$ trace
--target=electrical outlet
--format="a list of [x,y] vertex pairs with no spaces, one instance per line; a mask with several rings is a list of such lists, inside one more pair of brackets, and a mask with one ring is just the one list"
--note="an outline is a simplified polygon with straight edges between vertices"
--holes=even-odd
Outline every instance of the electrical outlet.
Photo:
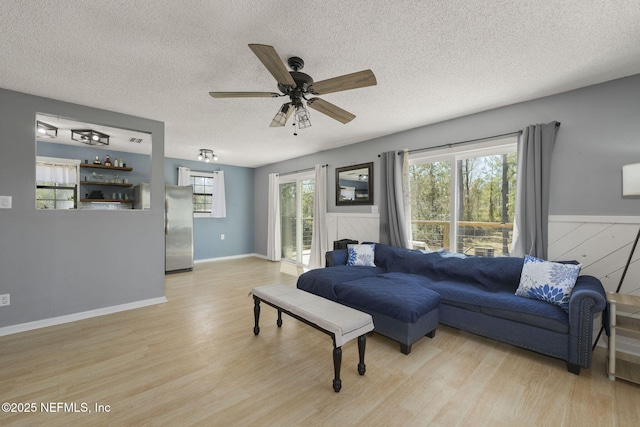
[[10,294],[2,294],[4,295],[0,295],[0,306],[6,306],[10,305]]
[[12,196],[0,196],[0,208],[7,209],[11,209],[12,207]]
[[220,239],[223,240],[225,239],[225,235],[223,234],[221,234]]

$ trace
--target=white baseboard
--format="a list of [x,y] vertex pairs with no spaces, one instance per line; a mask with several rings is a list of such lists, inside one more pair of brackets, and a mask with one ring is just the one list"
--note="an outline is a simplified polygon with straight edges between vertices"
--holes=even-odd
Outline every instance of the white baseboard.
[[144,300],[108,307],[82,312],[46,319],[15,325],[0,328],[0,336],[4,336],[13,334],[62,324],[115,313],[135,309],[168,302],[165,296],[161,297]]
[[194,260],[194,264],[200,263],[229,260],[242,258],[253,257],[265,258],[266,260],[266,257],[262,255],[254,253],[250,253],[252,254],[245,254],[230,256],[213,258],[205,259]]

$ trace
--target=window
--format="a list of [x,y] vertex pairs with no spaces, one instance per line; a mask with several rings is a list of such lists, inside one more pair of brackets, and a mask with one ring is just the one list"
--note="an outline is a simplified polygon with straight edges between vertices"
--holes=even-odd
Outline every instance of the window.
[[193,188],[193,206],[194,216],[204,216],[208,217],[211,215],[214,183],[213,185],[214,177],[214,173],[204,172],[190,172],[190,182]]
[[178,167],[178,185],[183,186],[192,186],[193,192],[193,217],[203,217],[222,218],[226,217],[226,205],[224,183],[224,172],[221,170],[212,172],[192,171],[188,168],[184,167]]
[[508,256],[512,238],[517,170],[517,137],[513,136],[479,144],[461,146],[437,151],[419,153],[410,157],[410,168],[412,240],[415,248],[434,250],[441,249],[473,255],[492,256]]
[[77,201],[79,168],[80,160],[69,159],[38,157],[36,163],[36,209],[77,209]]

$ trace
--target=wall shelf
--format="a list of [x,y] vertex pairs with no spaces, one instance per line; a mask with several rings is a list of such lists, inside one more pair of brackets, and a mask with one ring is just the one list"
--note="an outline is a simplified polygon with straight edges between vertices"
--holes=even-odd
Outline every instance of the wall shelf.
[[86,168],[105,169],[114,170],[127,171],[131,171],[134,170],[130,167],[122,167],[106,166],[101,164],[97,164],[81,163],[80,166],[82,168]]
[[80,184],[85,185],[97,185],[112,186],[131,187],[134,185],[130,183],[116,183],[104,181],[80,181]]
[[134,201],[130,200],[109,199],[94,199],[87,198],[79,200],[84,203],[131,203]]
[[[98,175],[94,171],[91,176],[97,177],[99,181],[91,181],[87,180],[85,175],[85,180],[80,181],[80,184],[83,188],[79,191],[86,196],[79,201],[83,203],[109,203],[132,204],[133,200],[129,198],[132,194],[110,192],[109,190],[105,190],[107,197],[111,196],[111,198],[91,198],[90,196],[102,195],[102,191],[88,191],[92,186],[94,190],[96,186],[107,187],[111,187],[117,191],[116,188],[128,188],[133,187],[133,183],[116,182],[112,182],[108,176]],[[99,169],[105,171],[109,171],[116,172],[120,171],[129,172],[134,169],[130,167],[124,167],[106,166],[102,164],[81,163],[79,167],[89,169]],[[116,173],[114,179],[122,180]]]

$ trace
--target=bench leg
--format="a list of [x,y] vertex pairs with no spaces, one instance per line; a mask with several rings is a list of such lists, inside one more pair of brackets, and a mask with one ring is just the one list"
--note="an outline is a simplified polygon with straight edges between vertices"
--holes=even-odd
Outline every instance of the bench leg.
[[260,301],[255,295],[254,298],[254,317],[255,321],[254,330],[253,328],[254,335],[258,335],[260,331],[259,325],[260,307]]
[[333,388],[335,392],[339,392],[341,388],[340,372],[341,366],[342,352],[341,347],[334,347],[333,353],[334,369],[334,373]]
[[359,357],[358,372],[360,375],[364,375],[366,371],[366,366],[364,362],[365,351],[366,345],[366,335],[362,335],[358,337],[358,345]]
[[282,314],[281,310],[276,310],[278,311],[277,326],[280,327],[282,326]]

